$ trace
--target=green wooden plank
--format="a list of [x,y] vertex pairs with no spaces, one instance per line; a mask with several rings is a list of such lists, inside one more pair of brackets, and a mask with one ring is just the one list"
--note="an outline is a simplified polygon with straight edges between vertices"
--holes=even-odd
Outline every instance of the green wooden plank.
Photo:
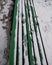
[[36,22],[34,13],[35,13],[32,6],[30,6],[32,15],[33,23],[35,32],[37,43],[39,53],[41,65],[43,65],[43,58],[41,48],[40,46],[38,37],[37,32],[37,22]]
[[16,24],[16,20],[17,10],[17,6],[18,0],[15,0],[14,12],[13,15],[14,13],[13,19],[12,32],[10,45],[9,56],[9,65],[14,65],[14,53],[15,41],[15,34]]
[[28,17],[28,15],[27,6],[25,4],[25,12],[26,20],[26,24],[27,34],[27,38],[28,44],[27,42],[28,48],[28,55],[29,61],[29,65],[33,65],[33,61],[32,50],[32,45],[30,36],[29,29]]

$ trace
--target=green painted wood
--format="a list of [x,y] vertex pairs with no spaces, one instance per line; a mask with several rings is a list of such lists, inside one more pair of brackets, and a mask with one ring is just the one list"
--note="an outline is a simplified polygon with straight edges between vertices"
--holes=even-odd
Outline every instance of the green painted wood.
[[34,13],[35,13],[32,6],[30,6],[32,14],[33,23],[35,32],[37,43],[39,53],[41,65],[43,65],[43,58],[41,48],[40,46],[38,37],[37,32],[37,20],[36,22],[35,17]]
[[25,5],[25,10],[26,22],[26,26],[27,34],[27,38],[28,44],[27,42],[28,48],[28,55],[29,61],[29,65],[33,65],[33,61],[32,50],[32,45],[30,36],[29,29],[28,17],[28,14],[27,5]]
[[14,53],[15,41],[15,34],[16,24],[16,20],[17,10],[17,6],[18,0],[15,0],[14,12],[13,15],[14,13],[13,19],[12,32],[10,45],[9,56],[9,65],[14,65]]

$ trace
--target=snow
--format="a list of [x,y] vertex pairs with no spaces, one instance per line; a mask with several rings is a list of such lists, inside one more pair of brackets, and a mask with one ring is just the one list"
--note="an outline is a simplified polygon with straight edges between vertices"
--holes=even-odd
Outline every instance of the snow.
[[[7,32],[9,32],[10,29],[9,29],[10,27],[9,24],[11,24],[9,23],[10,21],[9,21],[9,16],[8,15],[9,14],[9,8],[11,8],[11,3],[13,5],[13,2],[11,0],[6,0],[4,1],[2,0],[0,1],[0,65],[7,65],[7,62],[8,60],[7,60],[7,55],[8,53],[7,52],[8,52],[7,50],[9,49],[7,47],[9,44],[8,44],[9,43],[9,38],[10,38],[9,35],[10,33],[9,34]],[[6,20],[5,16],[8,17]],[[8,22],[7,25],[6,22]],[[4,16],[4,15],[6,15]],[[9,27],[9,28],[8,27]]]
[[16,41],[19,41],[19,65],[22,65],[22,26],[21,22],[22,18],[21,20],[21,15],[22,11],[20,10],[22,10],[21,3],[22,5],[21,0],[19,0],[19,22],[18,20],[19,24],[19,40]]
[[[39,51],[38,50],[36,38],[35,31],[32,31],[34,44],[35,53],[37,61],[37,64],[41,65],[40,64],[39,55]],[[30,21],[31,19],[31,24],[32,30],[34,30],[33,21],[32,23],[33,19],[32,21],[32,15],[30,10],[30,17],[31,15]]]
[[27,42],[27,33],[26,26],[25,15],[25,8],[24,4],[25,0],[23,0],[23,16],[24,14],[23,18],[25,23],[23,23],[24,31],[24,55],[25,63],[23,64],[28,65],[29,65],[28,53]]
[[49,1],[47,0],[47,2],[44,2],[44,0],[34,0],[34,4],[37,16],[38,16],[38,20],[40,27],[42,35],[45,48],[46,52],[46,53],[48,60],[49,65],[52,65],[52,1],[51,0]]

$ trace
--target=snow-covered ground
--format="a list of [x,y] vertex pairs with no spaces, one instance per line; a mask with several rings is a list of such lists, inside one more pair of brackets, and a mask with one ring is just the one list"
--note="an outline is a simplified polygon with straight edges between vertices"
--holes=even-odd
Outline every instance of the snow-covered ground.
[[45,3],[45,0],[34,0],[34,4],[36,12],[36,13],[38,17],[37,16],[38,20],[40,27],[41,31],[44,44],[44,45],[46,52],[47,57],[49,65],[52,65],[52,0],[47,0]]
[[8,57],[8,51],[10,39],[10,31],[11,27],[10,29],[11,25],[11,14],[12,8],[11,8],[13,4],[12,0],[0,0],[0,65],[7,65]]

